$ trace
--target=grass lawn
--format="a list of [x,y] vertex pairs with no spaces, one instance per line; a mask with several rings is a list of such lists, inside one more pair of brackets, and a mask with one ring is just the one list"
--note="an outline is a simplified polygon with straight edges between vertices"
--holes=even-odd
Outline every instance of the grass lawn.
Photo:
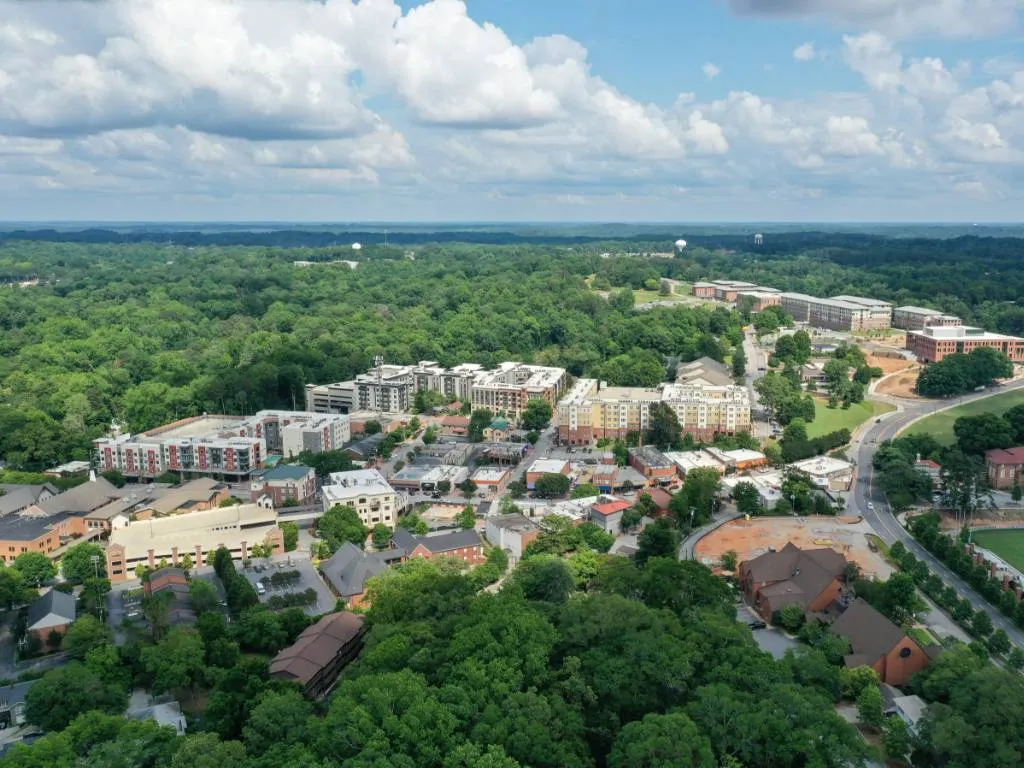
[[966,416],[973,416],[989,412],[1000,415],[1017,405],[1024,404],[1024,390],[1014,390],[964,404],[929,416],[910,427],[907,433],[929,433],[942,444],[950,445],[956,442],[952,427],[957,419]]
[[916,642],[923,647],[926,647],[932,645],[940,645],[937,639],[923,627],[912,627],[907,630],[907,634]]
[[1024,530],[1008,530],[1006,531],[981,531],[973,533],[972,540],[981,546],[991,551],[1018,569],[1024,571]]
[[846,428],[852,432],[860,425],[869,419],[896,409],[892,405],[885,403],[865,401],[851,405],[849,409],[835,408],[829,408],[826,401],[815,398],[815,419],[807,425],[807,434],[810,439]]
[[651,291],[644,289],[633,290],[634,300],[636,304],[658,301],[693,302],[695,297],[683,294],[675,294],[663,295],[657,290]]

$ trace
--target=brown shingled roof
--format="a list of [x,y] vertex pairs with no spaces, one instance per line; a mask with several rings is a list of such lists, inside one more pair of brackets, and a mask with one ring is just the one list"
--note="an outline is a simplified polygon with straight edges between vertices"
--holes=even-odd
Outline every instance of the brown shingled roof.
[[872,665],[889,652],[905,637],[903,630],[862,599],[857,599],[847,610],[834,621],[829,630],[832,634],[847,638],[850,642],[852,652],[846,659],[847,666]]
[[364,630],[363,617],[349,612],[340,612],[326,616],[300,634],[295,643],[284,649],[275,657],[270,666],[270,674],[277,676],[283,676],[305,684],[329,664],[345,646],[360,636]]

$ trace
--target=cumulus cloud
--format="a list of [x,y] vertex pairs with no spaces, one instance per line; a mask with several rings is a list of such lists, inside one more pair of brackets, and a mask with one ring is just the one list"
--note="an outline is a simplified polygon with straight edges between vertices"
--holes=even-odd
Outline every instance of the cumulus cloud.
[[897,37],[921,35],[956,38],[963,37],[984,37],[1003,33],[1018,24],[1024,0],[729,0],[730,6],[738,13],[770,16],[819,17],[830,19],[842,24],[872,29],[881,29]]
[[799,62],[805,62],[812,61],[820,56],[813,42],[806,42],[794,49],[792,55],[794,59]]
[[[595,68],[585,45],[558,33],[521,41],[475,16],[463,0],[425,0],[405,11],[395,0],[123,0],[109,3],[0,1],[0,191],[8,202],[30,187],[63,195],[79,190],[99,202],[103,194],[215,203],[239,196],[279,201],[289,194],[401,197],[405,200],[538,201],[547,207],[582,200],[631,201],[673,198],[682,187],[704,200],[752,193],[788,200],[904,191],[908,194],[982,177],[989,190],[1020,170],[1024,145],[1024,70],[1011,59],[979,63],[970,79],[967,64],[949,65],[934,55],[905,56],[894,19],[916,17],[918,3],[883,0],[801,2],[734,0],[734,6],[748,12],[820,14],[880,28],[843,37],[841,60],[864,80],[856,90],[775,99],[770,91],[738,90],[708,102],[689,90],[662,105],[639,100]],[[811,40],[791,52],[799,63],[825,59],[823,49]],[[719,65],[708,61],[682,87],[720,76]],[[956,0],[929,0],[936,17],[958,6]]]

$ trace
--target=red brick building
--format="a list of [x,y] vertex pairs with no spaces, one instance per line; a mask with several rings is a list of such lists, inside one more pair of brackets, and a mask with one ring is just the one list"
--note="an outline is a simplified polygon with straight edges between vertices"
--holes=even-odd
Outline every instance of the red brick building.
[[1024,447],[1019,446],[1007,449],[993,449],[986,452],[985,457],[988,480],[991,487],[1000,490],[1012,489],[1016,485],[1020,485],[1024,471]]
[[417,536],[402,528],[397,528],[392,536],[390,552],[381,553],[382,557],[389,562],[403,562],[418,557],[429,559],[436,557],[448,557],[461,560],[469,566],[479,565],[486,561],[483,543],[478,533],[474,529],[467,530],[442,532],[421,536]]
[[642,474],[648,481],[648,485],[661,485],[669,483],[677,477],[675,464],[662,453],[652,446],[644,446],[629,449],[629,465]]
[[937,362],[952,354],[967,354],[977,348],[990,347],[1004,353],[1014,362],[1024,363],[1024,339],[986,332],[982,329],[966,326],[940,326],[927,328],[917,331],[907,331],[906,348],[911,351],[923,362]]
[[788,605],[795,604],[808,612],[821,612],[842,596],[845,586],[845,571],[848,564],[845,558],[831,549],[802,550],[788,542],[785,547],[775,553],[771,551],[739,564],[740,585],[750,605],[767,621],[772,621],[777,612]]
[[927,667],[933,657],[941,651],[938,647],[924,648],[897,626],[862,599],[858,599],[835,620],[829,629],[832,634],[849,639],[852,652],[843,659],[847,667],[869,666],[876,671],[881,682],[894,686],[901,686],[909,682],[913,675]]

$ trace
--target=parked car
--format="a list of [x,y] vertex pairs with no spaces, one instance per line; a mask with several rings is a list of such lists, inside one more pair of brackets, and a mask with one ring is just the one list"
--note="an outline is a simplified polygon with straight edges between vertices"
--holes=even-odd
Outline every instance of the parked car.
[[867,504],[867,509],[870,510],[874,510],[874,503],[869,501]]
[[766,629],[767,625],[765,621],[760,620],[756,620],[748,623],[748,627],[752,630]]

